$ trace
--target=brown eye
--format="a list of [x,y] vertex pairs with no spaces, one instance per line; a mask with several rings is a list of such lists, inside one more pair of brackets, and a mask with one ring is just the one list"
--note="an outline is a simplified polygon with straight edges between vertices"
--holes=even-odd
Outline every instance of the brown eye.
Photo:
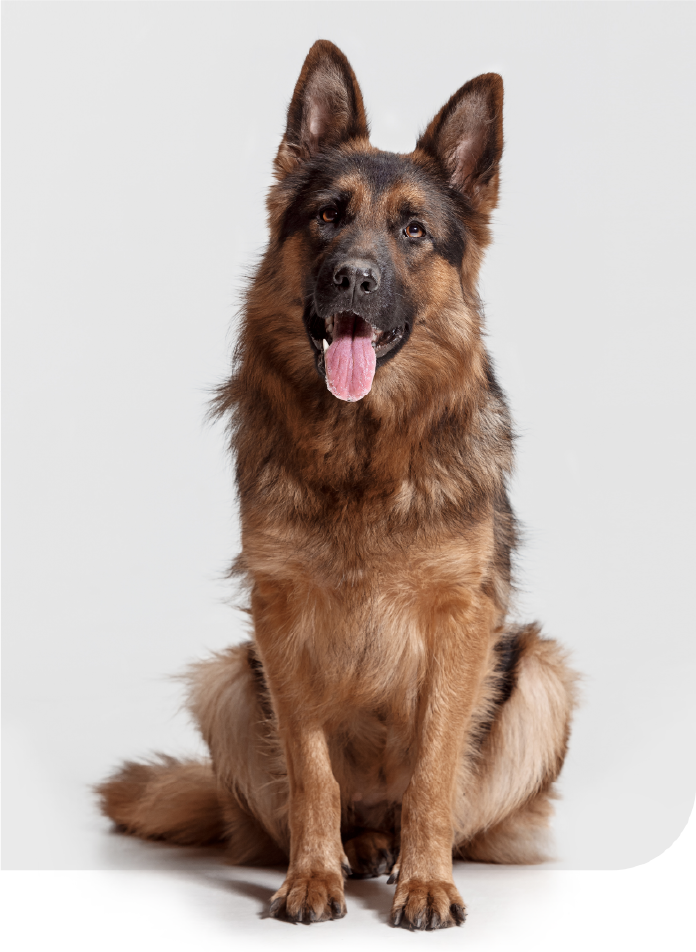
[[425,231],[423,227],[417,223],[413,222],[407,226],[405,230],[405,234],[409,237],[414,238],[421,238],[425,236]]
[[322,220],[327,223],[335,222],[338,218],[338,210],[334,208],[327,208],[322,211],[321,216]]

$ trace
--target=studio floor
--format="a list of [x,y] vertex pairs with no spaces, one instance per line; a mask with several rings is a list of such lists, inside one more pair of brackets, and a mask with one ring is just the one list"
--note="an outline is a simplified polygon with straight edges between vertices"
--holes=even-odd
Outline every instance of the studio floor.
[[467,952],[529,949],[542,950],[692,949],[695,935],[691,911],[696,830],[693,821],[674,846],[649,864],[628,870],[599,872],[498,867],[456,863],[454,877],[469,909],[465,926],[416,938],[387,924],[393,890],[385,879],[347,882],[348,915],[342,920],[306,926],[279,922],[268,917],[268,898],[282,880],[282,869],[228,868],[219,853],[138,843],[113,834],[103,833],[103,849],[135,866],[139,861],[147,870],[83,872],[3,873],[2,880],[5,912],[1,931],[14,949],[131,950],[161,949],[252,950],[303,948],[354,949],[359,941],[371,948],[401,949],[415,942],[437,943],[438,949],[467,948]]

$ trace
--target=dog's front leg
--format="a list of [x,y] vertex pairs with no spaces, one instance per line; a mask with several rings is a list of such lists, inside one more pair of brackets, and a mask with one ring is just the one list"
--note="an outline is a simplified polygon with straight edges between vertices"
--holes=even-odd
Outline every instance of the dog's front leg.
[[341,839],[341,806],[339,785],[333,775],[326,734],[314,706],[314,693],[300,651],[290,649],[299,622],[291,607],[287,589],[278,583],[265,585],[257,583],[252,596],[252,606],[257,640],[285,754],[289,792],[290,863],[284,883],[271,899],[271,915],[277,918],[308,922],[342,918],[346,911],[343,882],[343,867],[347,862]]
[[462,924],[465,917],[464,903],[452,879],[453,810],[458,768],[465,751],[472,713],[483,673],[488,649],[489,621],[485,610],[477,608],[456,618],[439,616],[428,635],[429,664],[426,679],[421,692],[418,714],[418,753],[414,771],[402,802],[401,850],[398,873],[398,884],[392,908],[392,923],[416,929],[432,929]]
[[342,867],[346,860],[340,836],[340,790],[332,772],[325,733],[320,726],[305,723],[285,710],[281,702],[278,716],[286,755],[289,785],[290,862],[285,882],[272,898],[271,916],[309,922],[341,918],[346,912]]

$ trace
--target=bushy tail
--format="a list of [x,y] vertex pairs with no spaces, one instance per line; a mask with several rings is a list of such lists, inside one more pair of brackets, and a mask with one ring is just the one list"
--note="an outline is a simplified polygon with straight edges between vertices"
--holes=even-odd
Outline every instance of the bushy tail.
[[102,812],[111,819],[124,831],[145,839],[163,839],[182,845],[206,845],[227,839],[224,811],[218,793],[217,783],[210,762],[181,761],[163,755],[147,763],[127,762],[104,782],[96,787]]
[[228,861],[240,865],[274,865],[287,861],[286,853],[231,792],[223,799],[210,762],[182,761],[162,755],[146,763],[127,762],[109,778],[95,788],[103,814],[113,820],[122,831],[144,839],[163,840],[186,846],[202,846],[217,843],[225,843]]

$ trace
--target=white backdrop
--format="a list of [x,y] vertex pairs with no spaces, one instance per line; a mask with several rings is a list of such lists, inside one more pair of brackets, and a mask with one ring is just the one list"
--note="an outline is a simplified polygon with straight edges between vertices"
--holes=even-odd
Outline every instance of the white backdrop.
[[158,750],[176,753],[201,749],[167,674],[245,634],[221,577],[239,542],[223,432],[203,426],[207,390],[225,374],[240,282],[265,242],[264,197],[289,98],[307,49],[319,36],[331,39],[347,53],[361,84],[378,147],[408,152],[418,131],[461,84],[480,72],[498,70],[506,82],[506,145],[501,202],[482,283],[492,352],[521,434],[513,501],[528,533],[520,564],[520,616],[537,618],[569,648],[585,679],[557,809],[557,867],[617,870],[647,862],[670,846],[686,824],[696,791],[693,612],[694,462],[694,8],[693,4],[17,3],[3,6],[4,621],[3,668],[3,866],[7,869],[109,869],[190,867],[192,853],[115,837],[95,811],[89,787],[120,759]]

